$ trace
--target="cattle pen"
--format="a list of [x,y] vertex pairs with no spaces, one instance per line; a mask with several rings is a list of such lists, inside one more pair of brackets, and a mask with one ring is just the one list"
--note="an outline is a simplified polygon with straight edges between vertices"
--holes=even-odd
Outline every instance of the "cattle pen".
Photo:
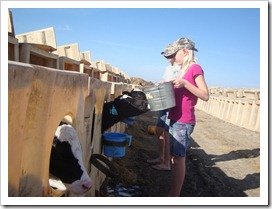
[[[48,183],[50,154],[55,132],[60,122],[64,119],[69,121],[77,131],[82,149],[83,160],[87,170],[91,170],[90,175],[93,182],[92,188],[85,196],[94,196],[99,189],[105,177],[103,173],[89,163],[91,155],[95,153],[101,154],[102,150],[101,137],[101,125],[103,104],[122,94],[123,91],[129,91],[135,88],[135,85],[131,84],[128,76],[120,70],[103,61],[91,62],[90,52],[80,52],[78,44],[73,44],[57,47],[53,27],[24,34],[15,35],[11,11],[9,13],[8,54],[9,61],[8,66],[8,95],[9,99],[8,104],[9,109],[8,118],[9,122],[8,143],[8,174],[9,196],[51,196],[51,190]],[[113,132],[125,132],[125,123],[117,123],[109,129]]]
[[[52,196],[52,189],[49,184],[49,170],[50,154],[55,132],[60,122],[64,119],[69,121],[76,130],[82,147],[82,155],[85,166],[93,182],[93,186],[84,196],[99,196],[99,191],[105,179],[106,175],[90,163],[90,159],[93,154],[103,154],[103,149],[101,129],[103,107],[104,103],[112,101],[123,92],[142,87],[132,83],[129,76],[116,67],[102,61],[92,61],[89,52],[80,52],[78,44],[69,44],[61,46],[56,46],[54,28],[48,28],[23,34],[15,35],[12,19],[12,15],[9,11],[8,58],[8,171],[8,192],[10,197],[27,196],[31,197],[44,196]],[[199,102],[197,108],[207,113],[236,125],[259,133],[260,97],[260,91],[249,89],[245,90],[210,88],[211,100],[207,103]],[[126,129],[126,124],[119,122],[110,128],[110,132],[119,132],[124,133]]]

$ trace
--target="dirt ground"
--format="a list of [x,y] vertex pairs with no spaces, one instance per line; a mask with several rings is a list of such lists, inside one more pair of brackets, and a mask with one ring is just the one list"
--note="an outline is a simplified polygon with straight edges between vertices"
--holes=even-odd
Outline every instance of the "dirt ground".
[[[183,188],[181,192],[181,196],[190,197],[241,197],[246,196],[255,197],[260,195],[260,134],[231,124],[209,115],[201,111],[196,110],[197,124],[192,135],[192,141],[188,152],[187,161],[187,171]],[[170,183],[171,171],[159,171],[151,168],[150,164],[146,163],[147,159],[157,157],[157,141],[155,136],[147,134],[147,129],[148,125],[155,125],[157,112],[151,112],[136,117],[135,123],[131,126],[127,128],[127,133],[133,135],[132,145],[126,148],[126,153],[125,157],[113,160],[114,164],[120,172],[121,177],[119,181],[125,185],[139,185],[142,192],[141,196],[148,197],[160,197],[167,196]]]

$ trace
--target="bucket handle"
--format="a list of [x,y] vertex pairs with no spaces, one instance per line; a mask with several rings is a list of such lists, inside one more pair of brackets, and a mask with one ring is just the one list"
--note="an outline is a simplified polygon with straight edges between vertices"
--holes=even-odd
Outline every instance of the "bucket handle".
[[[119,175],[119,173],[117,169],[114,165],[109,159],[104,156],[100,154],[92,154],[90,160],[90,164],[93,165],[99,170],[103,173],[108,177],[112,178],[117,178]],[[100,163],[103,162],[104,164]],[[105,166],[106,164],[107,166],[107,167]]]

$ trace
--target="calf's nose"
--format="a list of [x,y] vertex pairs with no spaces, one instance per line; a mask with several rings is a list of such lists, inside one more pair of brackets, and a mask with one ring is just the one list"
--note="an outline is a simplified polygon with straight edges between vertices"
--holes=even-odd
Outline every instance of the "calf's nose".
[[82,188],[86,190],[89,190],[92,186],[92,182],[90,181],[86,181],[88,182],[84,182],[82,185]]

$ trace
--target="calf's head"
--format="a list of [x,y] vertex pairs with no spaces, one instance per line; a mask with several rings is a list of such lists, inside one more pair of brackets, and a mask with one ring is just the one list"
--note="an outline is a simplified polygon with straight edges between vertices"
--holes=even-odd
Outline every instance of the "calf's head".
[[103,132],[115,124],[127,118],[137,116],[147,112],[149,110],[148,103],[145,93],[139,90],[132,90],[131,92],[125,91],[119,96],[112,101],[105,103],[104,104],[103,108],[102,121],[102,125],[101,132]]
[[55,176],[59,178],[64,184],[70,192],[72,196],[78,196],[83,194],[89,190],[92,186],[92,182],[84,166],[82,158],[82,151],[80,143],[75,129],[71,125],[63,124],[58,127],[55,134],[53,145],[51,150],[50,165],[50,173]]

